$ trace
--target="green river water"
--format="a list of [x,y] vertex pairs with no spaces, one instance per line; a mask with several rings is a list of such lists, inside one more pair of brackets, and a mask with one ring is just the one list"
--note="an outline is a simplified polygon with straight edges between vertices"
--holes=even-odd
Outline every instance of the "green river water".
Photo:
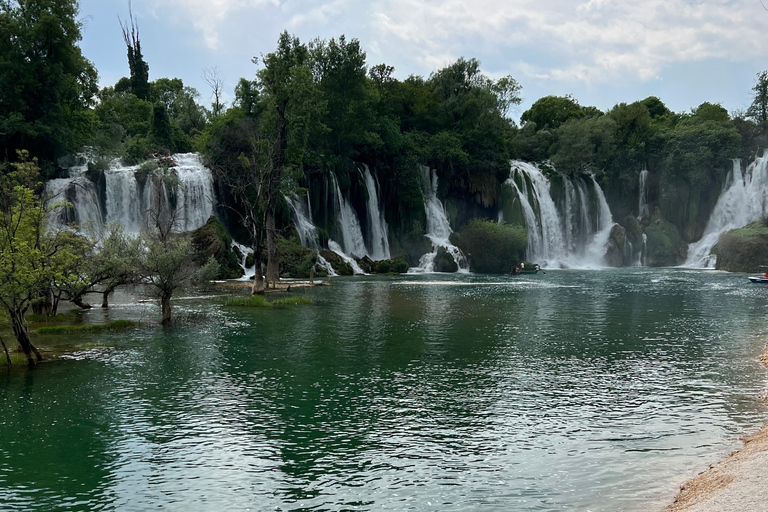
[[[303,292],[315,299],[314,305],[269,309],[224,308],[222,290],[205,297],[181,297],[175,303],[175,314],[197,313],[192,323],[166,330],[150,326],[123,333],[80,336],[65,342],[76,346],[69,355],[31,370],[0,371],[0,511],[172,510],[185,512],[230,510],[601,511],[660,511],[673,497],[679,485],[738,446],[738,439],[768,420],[760,395],[765,391],[766,373],[757,360],[768,337],[768,288],[748,284],[744,275],[670,269],[625,269],[597,271],[553,271],[537,276],[432,275],[335,279],[333,285]],[[82,314],[85,323],[119,319],[155,320],[157,308],[120,295],[108,313],[96,309]],[[37,338],[42,346],[53,343],[53,338]]]

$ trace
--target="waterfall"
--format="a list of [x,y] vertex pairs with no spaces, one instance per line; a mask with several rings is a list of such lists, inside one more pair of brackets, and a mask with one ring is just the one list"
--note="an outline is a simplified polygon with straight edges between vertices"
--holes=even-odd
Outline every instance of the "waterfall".
[[646,266],[647,254],[647,234],[642,232],[642,239],[643,243],[641,251],[637,253],[637,258],[634,264],[634,266],[638,267],[642,267]]
[[74,223],[82,229],[96,235],[104,228],[103,216],[95,185],[85,177],[80,175],[75,175],[71,178],[50,180],[46,184],[46,197],[55,203],[65,201],[71,204],[72,208],[64,207],[52,209],[48,217],[48,228],[55,231],[59,231]]
[[157,169],[146,169],[141,166],[123,166],[116,159],[104,173],[103,203],[96,185],[86,177],[87,163],[69,168],[69,178],[50,180],[46,185],[47,196],[69,201],[73,206],[72,211],[53,214],[50,221],[52,227],[59,228],[71,223],[76,223],[82,227],[88,223],[96,229],[101,229],[105,224],[114,222],[123,225],[128,233],[137,234],[146,228],[150,210],[161,205],[169,209],[175,207],[178,220],[174,230],[181,231],[194,230],[205,224],[213,213],[214,199],[213,179],[210,170],[204,167],[198,154],[176,154],[172,158],[175,165],[168,170],[173,179],[168,187],[161,171]]
[[326,271],[328,275],[332,277],[337,275],[331,265],[319,252],[320,246],[316,227],[311,221],[311,217],[308,198],[306,206],[298,196],[294,195],[293,198],[285,197],[293,213],[294,221],[302,246],[315,250],[317,253],[317,265]]
[[745,173],[742,172],[740,159],[733,159],[733,165],[720,196],[706,226],[702,237],[699,241],[689,245],[687,262],[683,266],[699,268],[714,268],[716,261],[716,256],[711,254],[711,250],[717,242],[721,234],[727,231],[740,228],[752,222],[758,221],[768,213],[768,154],[765,153],[750,165]]
[[244,245],[238,243],[233,240],[231,246],[232,249],[237,249],[241,256],[239,262],[238,262],[244,273],[244,275],[238,280],[245,281],[251,280],[254,277],[256,272],[255,265],[248,267],[247,262],[248,256],[253,255],[253,249]]
[[641,220],[645,217],[650,216],[648,204],[648,171],[645,167],[640,173],[639,177],[638,194],[638,220]]
[[359,220],[356,211],[342,194],[335,176],[332,172],[331,177],[335,191],[337,216],[342,242],[340,246],[343,253],[354,257],[361,258],[367,255],[367,251]]
[[338,243],[332,240],[328,240],[328,245],[330,250],[340,256],[342,260],[349,264],[352,268],[354,274],[365,274],[365,273],[354,258],[351,257],[346,254]]
[[431,170],[425,166],[418,166],[423,174],[424,184],[423,191],[427,225],[427,236],[432,243],[433,251],[424,255],[420,259],[418,267],[410,269],[409,272],[434,272],[434,261],[438,253],[439,248],[443,248],[451,255],[458,267],[460,272],[469,273],[469,265],[463,253],[455,246],[450,243],[449,237],[452,232],[444,207],[437,196],[438,178],[435,170]]
[[176,154],[173,158],[176,165],[174,169],[179,181],[177,196],[176,208],[180,215],[179,231],[191,231],[205,224],[213,213],[214,196],[213,181],[210,170],[204,167],[198,154]]
[[528,247],[525,259],[547,266],[588,267],[604,266],[605,247],[614,224],[611,213],[603,192],[593,177],[573,177],[563,176],[563,195],[559,208],[552,195],[551,182],[536,164],[514,160],[511,165],[510,177],[505,183],[513,189],[519,201],[528,236]]
[[390,259],[390,250],[388,238],[388,227],[384,217],[384,212],[379,206],[379,188],[378,184],[374,179],[369,168],[366,164],[364,167],[364,180],[366,185],[368,197],[367,203],[368,217],[368,224],[370,237],[369,250],[368,254],[372,260],[383,260]]

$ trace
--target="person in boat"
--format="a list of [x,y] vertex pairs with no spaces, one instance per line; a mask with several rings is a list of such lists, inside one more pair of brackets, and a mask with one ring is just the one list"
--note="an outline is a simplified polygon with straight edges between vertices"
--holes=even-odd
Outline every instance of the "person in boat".
[[764,278],[768,279],[768,271],[767,271],[763,274],[763,278]]

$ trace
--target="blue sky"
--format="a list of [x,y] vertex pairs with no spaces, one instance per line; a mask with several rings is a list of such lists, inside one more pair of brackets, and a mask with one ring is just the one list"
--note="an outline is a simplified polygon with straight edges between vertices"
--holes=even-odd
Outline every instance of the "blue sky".
[[[205,68],[215,67],[225,80],[228,97],[240,77],[253,77],[257,68],[251,58],[273,50],[280,32],[285,29],[306,41],[344,35],[361,40],[371,66],[383,62],[394,66],[396,77],[404,78],[411,74],[427,75],[462,56],[479,58],[484,72],[495,78],[510,74],[522,84],[524,101],[518,115],[541,96],[572,94],[582,104],[607,109],[619,102],[629,102],[656,94],[674,111],[688,110],[704,101],[718,102],[731,111],[748,107],[755,73],[768,68],[768,13],[758,0],[352,0],[133,0],[133,12],[139,21],[143,52],[150,66],[150,78],[178,77],[199,90],[205,102],[211,94],[201,77]],[[80,0],[80,19],[84,22],[82,50],[97,66],[102,85],[110,85],[128,73],[126,53],[116,16],[127,17],[127,0]]]

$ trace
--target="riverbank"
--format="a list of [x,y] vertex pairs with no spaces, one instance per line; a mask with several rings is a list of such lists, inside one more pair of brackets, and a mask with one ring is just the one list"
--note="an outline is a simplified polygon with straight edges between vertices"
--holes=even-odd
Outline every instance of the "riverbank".
[[[680,491],[672,504],[667,508],[667,512],[763,512],[768,502],[768,423],[755,434],[745,439],[743,448],[734,452],[726,459],[713,465],[706,471],[681,485]],[[759,358],[768,369],[768,344]]]

